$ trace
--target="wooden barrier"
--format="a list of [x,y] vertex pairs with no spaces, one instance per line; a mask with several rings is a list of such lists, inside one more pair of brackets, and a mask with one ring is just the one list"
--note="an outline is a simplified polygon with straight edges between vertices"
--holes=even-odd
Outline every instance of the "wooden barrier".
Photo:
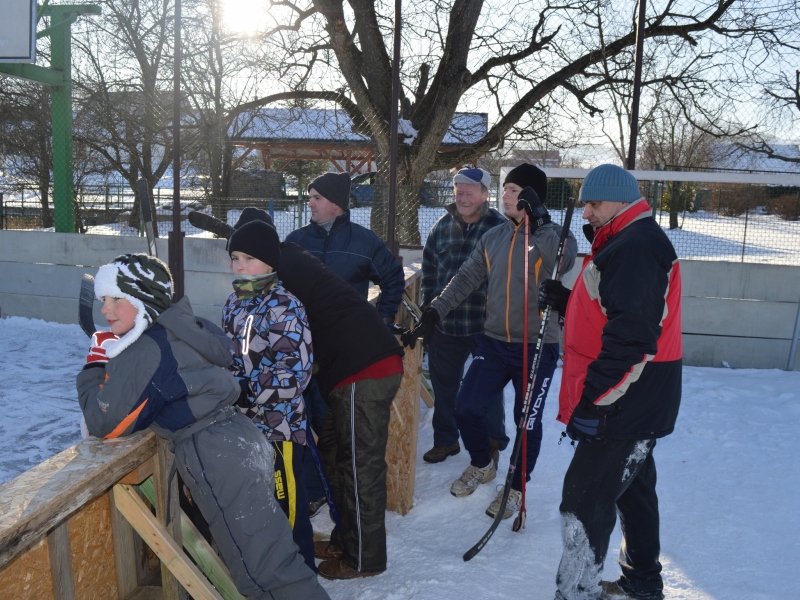
[[[170,460],[166,442],[148,430],[128,437],[105,441],[89,437],[0,487],[0,588],[3,598],[39,600],[177,600],[185,598],[187,588],[194,598],[220,598],[242,600],[232,587],[227,571],[185,516],[173,519],[168,531],[164,524],[167,493],[172,494],[171,505],[174,512],[179,505],[174,484],[167,490]],[[404,359],[405,374],[391,410],[390,430],[386,453],[388,509],[405,515],[412,507],[414,487],[420,395],[421,347],[407,352]],[[419,298],[420,266],[405,267],[406,285],[413,299]],[[213,586],[181,549],[182,535],[196,563],[212,575]],[[413,324],[405,308],[398,313],[397,322],[407,327]],[[141,498],[148,493],[153,499],[149,507]],[[151,477],[154,485],[151,493],[146,480]]]

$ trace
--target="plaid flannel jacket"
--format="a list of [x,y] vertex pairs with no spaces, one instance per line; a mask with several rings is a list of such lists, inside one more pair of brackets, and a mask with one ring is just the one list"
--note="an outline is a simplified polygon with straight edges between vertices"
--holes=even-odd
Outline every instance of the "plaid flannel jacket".
[[[497,210],[489,208],[486,202],[482,208],[481,217],[477,223],[467,225],[461,218],[454,204],[446,206],[447,213],[434,226],[430,232],[424,247],[422,266],[422,283],[423,305],[428,305],[435,297],[439,295],[477,245],[478,240],[490,229],[507,221]],[[455,336],[467,336],[482,332],[485,316],[487,286],[485,282],[437,325],[437,329],[445,334]]]

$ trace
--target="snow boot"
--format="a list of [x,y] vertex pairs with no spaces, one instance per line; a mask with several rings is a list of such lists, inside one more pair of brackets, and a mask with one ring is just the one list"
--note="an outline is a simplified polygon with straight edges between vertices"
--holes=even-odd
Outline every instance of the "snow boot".
[[[519,510],[521,502],[521,491],[510,489],[509,496],[503,514],[502,519],[509,519],[513,514]],[[501,504],[504,490],[504,486],[497,486],[500,488],[496,497],[486,510],[486,514],[493,518],[497,515]]]
[[663,600],[664,596],[663,593],[657,592],[654,594],[649,594],[645,596],[629,593],[623,590],[617,581],[601,581],[602,592],[599,600]]
[[480,484],[487,483],[494,479],[496,475],[496,470],[494,462],[490,460],[489,464],[483,468],[479,468],[472,465],[469,465],[459,478],[451,485],[451,494],[457,497],[467,496],[473,493]]
[[499,442],[493,438],[489,436],[490,451],[490,455],[496,469],[498,468],[499,464],[500,453]]
[[327,503],[327,499],[324,495],[323,497],[310,501],[308,508],[309,514],[309,518],[314,518]]
[[460,452],[460,446],[457,440],[455,444],[444,446],[440,446],[434,445],[432,449],[427,452],[423,455],[423,461],[430,463],[436,463],[443,462],[447,457],[455,455]]

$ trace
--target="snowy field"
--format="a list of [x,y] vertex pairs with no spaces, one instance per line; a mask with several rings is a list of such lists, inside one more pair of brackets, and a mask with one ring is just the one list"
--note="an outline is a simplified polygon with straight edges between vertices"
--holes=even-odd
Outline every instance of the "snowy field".
[[[797,436],[800,423],[800,373],[771,370],[736,370],[686,367],[684,371],[683,402],[675,433],[659,442],[654,452],[659,472],[665,593],[669,600],[751,600],[800,598],[800,584],[796,573],[800,558],[798,499],[800,495]],[[561,544],[558,508],[562,478],[573,451],[567,443],[557,444],[563,427],[555,422],[559,369],[545,412],[545,435],[541,455],[529,487],[527,528],[514,534],[505,520],[484,550],[468,564],[461,557],[482,535],[491,522],[484,513],[502,476],[467,498],[451,497],[449,487],[469,462],[466,451],[436,466],[422,462],[421,455],[432,445],[431,410],[421,406],[415,500],[414,507],[407,516],[387,514],[389,566],[386,574],[353,582],[322,582],[334,600],[465,600],[525,599],[552,600]],[[74,378],[84,361],[88,341],[77,325],[63,325],[16,317],[0,319],[0,409],[6,417],[0,422],[0,482],[8,480],[79,440],[79,417]],[[607,560],[605,578],[615,578],[619,571],[616,561],[617,532]],[[327,532],[331,526],[327,516],[322,514],[314,519],[315,530]],[[509,388],[506,392],[508,429],[513,431]],[[510,448],[500,458],[507,466]]]

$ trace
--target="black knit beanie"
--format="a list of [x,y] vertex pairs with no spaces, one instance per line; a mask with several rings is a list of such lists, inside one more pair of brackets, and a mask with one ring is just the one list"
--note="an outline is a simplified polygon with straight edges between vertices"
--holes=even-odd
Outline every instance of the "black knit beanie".
[[253,207],[245,207],[243,210],[234,226],[234,229],[238,229],[245,224],[255,220],[260,220],[265,222],[274,228],[274,221],[270,214],[266,210]]
[[313,187],[322,197],[339,206],[346,212],[349,208],[349,201],[351,182],[351,177],[346,173],[326,173],[310,183],[307,188],[309,193]]
[[256,220],[245,224],[235,230],[229,240],[228,247],[229,254],[235,251],[242,252],[260,260],[277,271],[280,263],[280,243],[278,235],[275,229],[264,221]]
[[510,171],[502,184],[512,183],[524,188],[529,186],[536,192],[540,200],[544,203],[547,197],[547,175],[540,169],[532,164],[523,163]]

